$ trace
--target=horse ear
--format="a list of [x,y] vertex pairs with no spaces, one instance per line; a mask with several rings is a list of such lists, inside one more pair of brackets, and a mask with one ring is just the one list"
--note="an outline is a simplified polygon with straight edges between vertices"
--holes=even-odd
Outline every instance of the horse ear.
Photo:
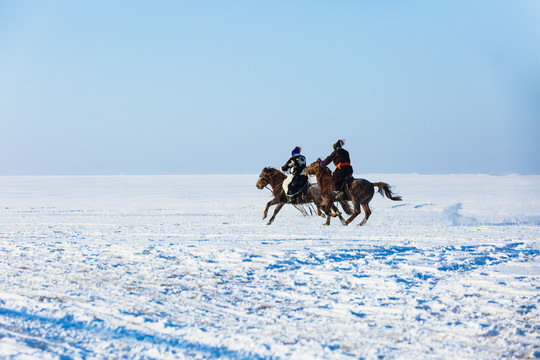
[[321,162],[321,158],[319,158],[321,157],[317,158],[317,162],[321,163],[319,162]]

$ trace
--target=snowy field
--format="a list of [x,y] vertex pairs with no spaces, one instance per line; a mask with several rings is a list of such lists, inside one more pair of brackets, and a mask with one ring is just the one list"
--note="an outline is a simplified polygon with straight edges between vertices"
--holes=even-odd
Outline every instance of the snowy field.
[[214,359],[469,359],[540,358],[540,176],[449,175],[445,176],[363,174],[363,178],[390,183],[404,200],[397,203],[376,195],[372,203],[373,215],[364,227],[357,226],[362,216],[346,228],[335,218],[329,227],[322,226],[324,218],[303,215],[288,204],[269,227],[261,215],[270,192],[254,188],[258,175],[188,176],[43,177],[0,177],[0,359]]

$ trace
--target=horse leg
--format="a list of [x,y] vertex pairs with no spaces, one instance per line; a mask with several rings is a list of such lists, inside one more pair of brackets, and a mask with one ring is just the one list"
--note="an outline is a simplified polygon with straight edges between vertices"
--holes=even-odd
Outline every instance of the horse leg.
[[334,208],[334,205],[328,201],[325,200],[322,206],[326,215],[327,221],[323,224],[326,225],[330,225],[330,223],[331,217],[335,217],[336,215],[331,212],[333,206]]
[[344,222],[345,227],[346,226],[352,222],[360,213],[360,205],[358,201],[354,199],[353,204],[353,212],[351,216]]
[[[338,209],[336,205],[332,202],[328,201],[328,203],[326,200],[321,203],[321,207],[324,212],[329,216],[334,217],[338,217],[342,220],[341,214]],[[321,216],[324,217],[324,215]]]
[[319,216],[324,218],[325,216],[323,212],[321,210],[321,205],[319,204],[317,204],[317,212],[318,216]]
[[340,220],[342,224],[343,224],[345,220],[344,219],[338,209],[336,205],[332,205],[332,210],[333,208],[334,214],[331,216],[335,217],[337,216]]
[[329,216],[334,217],[340,217],[341,219],[341,213],[340,213],[338,208],[332,203],[329,208]]
[[308,215],[304,208],[301,205],[297,204],[293,204],[293,205],[296,209],[302,213],[302,215],[306,216]]
[[324,224],[324,225],[328,226],[330,225],[331,215],[330,217],[327,213],[327,220]]
[[263,219],[262,217],[263,221],[267,216],[270,205],[271,205],[269,201],[266,205],[266,206],[263,212]]
[[342,224],[346,226],[352,222],[360,213],[360,211],[356,211]]
[[362,205],[363,210],[364,208],[365,216],[363,220],[359,225],[360,226],[364,225],[367,221],[371,214],[371,209],[370,211],[369,204],[367,203],[363,204]]
[[268,222],[267,225],[270,225],[274,220],[277,214],[281,209],[284,205],[286,203],[279,203],[276,207],[272,216]]
[[329,201],[325,203],[325,207],[324,205],[325,212],[327,216],[327,220],[325,224],[325,225],[329,225],[330,223],[330,218],[333,217],[339,217],[340,221],[343,223],[344,220],[340,213],[338,209],[334,204],[333,202]]
[[[349,205],[348,201],[341,199],[343,200],[339,200],[339,202],[342,208],[347,215],[352,215],[353,212]],[[350,195],[349,196],[350,198]]]
[[263,220],[267,217],[270,206],[277,204],[280,202],[277,198],[273,198],[272,200],[267,203],[264,211],[263,212]]

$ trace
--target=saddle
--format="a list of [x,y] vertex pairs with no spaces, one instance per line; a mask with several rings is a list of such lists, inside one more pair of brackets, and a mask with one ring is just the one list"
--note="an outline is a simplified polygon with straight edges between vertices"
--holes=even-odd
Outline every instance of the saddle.
[[334,191],[333,193],[336,200],[346,200],[346,201],[350,200],[350,198],[347,192],[347,188],[355,181],[355,178],[351,175],[349,175],[344,181],[341,187],[338,191]]

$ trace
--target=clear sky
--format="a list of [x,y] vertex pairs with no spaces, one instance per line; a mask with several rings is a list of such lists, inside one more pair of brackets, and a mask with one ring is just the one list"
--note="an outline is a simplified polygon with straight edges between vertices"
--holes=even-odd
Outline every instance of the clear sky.
[[332,1],[205,1],[152,1],[0,0],[0,175],[258,173],[265,166],[281,167],[295,146],[301,146],[309,162],[329,154],[336,139],[345,139],[356,175],[371,173],[435,173],[540,174],[540,0],[378,1],[346,0]]

